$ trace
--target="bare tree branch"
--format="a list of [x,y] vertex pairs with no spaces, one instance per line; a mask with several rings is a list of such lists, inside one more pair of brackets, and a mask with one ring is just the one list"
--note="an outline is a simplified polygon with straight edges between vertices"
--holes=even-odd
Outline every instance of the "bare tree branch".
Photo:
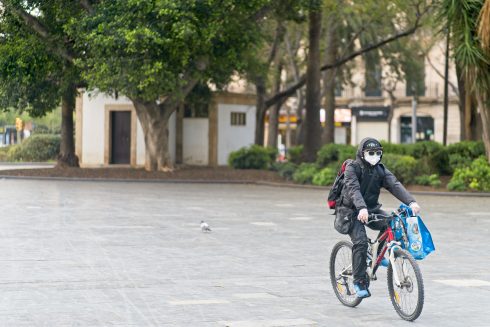
[[[414,33],[420,26],[420,20],[421,16],[419,15],[416,21],[414,26],[409,29],[399,33],[397,33],[379,42],[367,46],[346,56],[332,64],[322,66],[321,69],[323,71],[339,67],[349,61],[363,54],[383,46],[384,45],[400,38],[408,36]],[[283,98],[292,96],[296,91],[298,89],[304,86],[306,81],[306,75],[302,75],[300,79],[294,84],[290,86],[283,91],[276,94],[270,98],[266,100],[266,106],[269,107],[279,101]]]
[[278,19],[277,24],[275,36],[268,59],[267,63],[269,67],[274,59],[275,59],[277,52],[278,47],[282,40],[285,32],[285,29],[281,22]]
[[[444,74],[439,71],[432,62],[429,56],[426,53],[426,58],[428,62],[431,67],[436,73],[439,76],[443,79],[445,79],[445,78]],[[454,93],[459,97],[459,90],[457,86],[455,84],[450,81],[448,81],[449,84]]]

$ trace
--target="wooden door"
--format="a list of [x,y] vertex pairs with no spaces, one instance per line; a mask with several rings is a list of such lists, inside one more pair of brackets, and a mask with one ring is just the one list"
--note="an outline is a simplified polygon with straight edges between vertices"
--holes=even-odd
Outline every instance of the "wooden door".
[[110,116],[111,118],[111,157],[110,164],[130,164],[131,133],[131,111],[112,111]]

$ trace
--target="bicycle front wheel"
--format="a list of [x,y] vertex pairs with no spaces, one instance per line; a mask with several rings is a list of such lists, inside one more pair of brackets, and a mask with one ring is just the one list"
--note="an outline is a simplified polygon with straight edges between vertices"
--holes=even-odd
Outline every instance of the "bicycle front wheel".
[[[387,272],[388,288],[392,304],[401,318],[408,321],[413,321],[419,317],[422,311],[424,300],[424,288],[422,276],[420,269],[414,258],[406,250],[398,249],[395,252],[394,268],[390,262]],[[397,285],[394,273],[396,272],[400,285]]]
[[332,251],[330,259],[330,278],[335,294],[341,303],[350,307],[356,307],[363,299],[358,298],[354,289],[353,281],[352,258],[352,243],[345,241],[341,241],[335,245]]

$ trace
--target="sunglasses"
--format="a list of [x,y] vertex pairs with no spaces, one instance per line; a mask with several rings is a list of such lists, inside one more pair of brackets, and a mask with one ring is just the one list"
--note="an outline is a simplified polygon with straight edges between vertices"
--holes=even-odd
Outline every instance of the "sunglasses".
[[375,155],[380,156],[382,155],[382,151],[368,151],[364,152],[366,153],[370,156],[374,156]]

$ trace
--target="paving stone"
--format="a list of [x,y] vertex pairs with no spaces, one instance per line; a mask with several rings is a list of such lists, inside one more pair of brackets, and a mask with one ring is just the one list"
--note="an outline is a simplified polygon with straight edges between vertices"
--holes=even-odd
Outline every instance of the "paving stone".
[[[282,188],[250,185],[159,184],[0,180],[2,211],[0,222],[0,326],[116,326],[201,327],[222,326],[223,322],[233,326],[408,326],[394,311],[388,296],[385,268],[378,272],[378,281],[371,283],[372,296],[353,309],[341,305],[334,295],[329,278],[329,255],[335,243],[346,238],[333,230],[333,219],[325,205],[326,190]],[[416,326],[488,326],[487,305],[490,294],[490,263],[487,246],[490,235],[490,198],[418,196],[424,219],[434,238],[436,252],[420,263],[425,283],[425,306]],[[383,193],[382,200],[387,210],[397,207],[399,201]],[[214,231],[202,234],[199,225],[201,220],[208,222]]]

